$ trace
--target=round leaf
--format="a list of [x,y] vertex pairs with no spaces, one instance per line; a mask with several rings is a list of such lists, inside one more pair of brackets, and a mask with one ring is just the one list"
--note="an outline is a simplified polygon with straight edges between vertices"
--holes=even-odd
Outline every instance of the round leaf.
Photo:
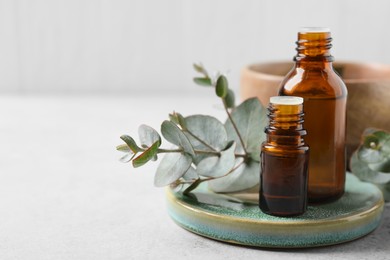
[[226,150],[222,151],[220,157],[216,156],[208,157],[199,162],[197,166],[197,173],[202,176],[209,177],[218,177],[222,176],[226,174],[234,167],[235,161],[235,152],[236,144],[233,142]]
[[230,89],[229,88],[227,94],[224,99],[225,103],[228,108],[234,108],[235,106],[235,97],[234,92]]
[[115,148],[119,151],[124,152],[129,153],[127,152],[132,152],[132,151],[128,145],[126,144],[122,144],[120,145],[119,145]]
[[[245,101],[238,106],[232,111],[231,115],[235,123],[242,138],[247,151],[250,153],[254,153],[253,157],[258,158],[260,157],[260,145],[265,139],[264,129],[267,123],[266,112],[262,106],[257,98],[250,98]],[[237,144],[237,152],[243,152],[242,145],[236,132],[230,120],[228,119],[225,124],[225,126],[228,136],[228,140],[234,140]]]
[[352,173],[356,175],[357,177],[363,181],[365,181],[377,184],[381,184],[386,183],[390,181],[390,174],[387,174],[376,171],[370,168],[368,164],[363,161],[359,159],[359,158],[356,151],[352,156],[350,162],[350,166]]
[[[219,151],[225,148],[227,143],[227,134],[223,124],[217,119],[213,117],[204,115],[193,115],[185,118],[185,122],[187,129],[191,134],[187,133],[186,134],[192,145],[197,149],[206,150],[206,151],[215,150]],[[207,144],[208,146],[204,145]]]
[[159,134],[156,130],[149,126],[143,124],[139,126],[138,131],[139,136],[141,145],[146,147],[150,147],[153,144],[157,142],[159,142],[160,145],[161,143],[161,138]]
[[199,177],[196,171],[193,167],[190,167],[187,171],[183,176],[183,179],[187,181],[190,181],[198,179]]
[[218,97],[225,98],[228,93],[228,82],[225,76],[221,75],[217,80],[216,85],[216,93]]
[[[244,190],[251,188],[255,186],[259,183],[260,179],[260,163],[251,160],[247,163],[243,164],[234,171],[225,177],[209,181],[208,183],[210,189],[216,192],[234,192]],[[236,166],[244,159],[240,158],[236,160]]]
[[193,79],[196,84],[202,86],[212,86],[212,82],[210,78],[206,77],[203,78],[197,77]]
[[153,159],[157,154],[158,148],[160,146],[160,142],[157,141],[151,146],[136,158],[132,161],[134,167],[136,168],[141,166],[145,164],[149,161]]
[[178,126],[171,122],[166,120],[162,123],[161,128],[161,132],[165,139],[174,144],[182,148],[187,153],[195,157],[195,153],[193,148],[190,142],[186,136]]
[[127,135],[122,135],[120,138],[126,143],[131,150],[135,153],[142,151],[144,151],[140,148],[139,148],[133,138]]
[[192,162],[191,156],[181,153],[169,153],[164,156],[159,165],[156,172],[154,180],[154,184],[158,187],[162,187],[170,184],[174,182],[183,176],[187,171],[190,167]]

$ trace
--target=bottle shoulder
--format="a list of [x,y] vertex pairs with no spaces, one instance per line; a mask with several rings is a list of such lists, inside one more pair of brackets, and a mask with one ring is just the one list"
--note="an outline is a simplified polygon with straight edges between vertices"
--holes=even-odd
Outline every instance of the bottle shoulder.
[[309,68],[294,67],[287,75],[282,82],[279,91],[279,95],[293,95],[305,97],[312,97],[321,98],[334,97],[338,98],[347,96],[347,89],[344,83],[337,73],[331,68],[325,68],[317,67]]

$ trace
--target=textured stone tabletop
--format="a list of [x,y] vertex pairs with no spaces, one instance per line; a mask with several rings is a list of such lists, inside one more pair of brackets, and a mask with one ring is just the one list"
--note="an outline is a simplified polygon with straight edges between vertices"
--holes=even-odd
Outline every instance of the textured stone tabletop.
[[226,118],[213,92],[203,92],[190,98],[180,95],[156,95],[148,98],[144,95],[104,96],[2,95],[0,102],[0,259],[201,259],[320,259],[390,259],[390,204],[386,205],[382,224],[374,232],[356,241],[329,247],[294,250],[272,250],[235,246],[207,239],[188,232],[174,224],[167,214],[164,189],[153,187],[153,177],[157,162],[135,170],[128,164],[118,163],[119,154],[114,147],[121,142],[119,136],[125,133],[137,136],[137,126],[144,123],[158,129],[160,123],[174,110],[186,115],[198,113],[211,114],[221,119]]

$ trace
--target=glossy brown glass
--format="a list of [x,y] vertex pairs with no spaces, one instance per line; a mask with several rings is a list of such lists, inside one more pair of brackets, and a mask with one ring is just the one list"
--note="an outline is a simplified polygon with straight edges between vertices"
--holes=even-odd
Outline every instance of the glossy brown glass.
[[307,205],[307,182],[308,154],[309,148],[305,144],[302,137],[307,132],[302,128],[303,117],[302,104],[294,105],[283,105],[270,103],[268,110],[269,125],[265,130],[267,137],[261,148],[261,183],[259,195],[259,205],[261,210],[267,214],[279,216],[293,216],[302,214],[306,211]]
[[320,203],[336,200],[343,195],[344,191],[346,166],[345,149],[346,117],[346,112],[347,90],[342,80],[335,72],[332,67],[333,58],[330,53],[331,41],[330,32],[305,31],[298,33],[297,49],[298,53],[295,57],[295,65],[283,81],[278,95],[299,96],[304,98],[305,128],[308,132],[305,139],[310,148],[308,196],[309,202]]

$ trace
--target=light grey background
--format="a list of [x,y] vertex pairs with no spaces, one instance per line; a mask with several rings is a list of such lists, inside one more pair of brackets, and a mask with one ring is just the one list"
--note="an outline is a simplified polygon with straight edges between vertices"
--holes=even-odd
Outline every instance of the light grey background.
[[246,64],[262,61],[291,59],[295,52],[296,31],[302,26],[326,26],[332,29],[334,40],[333,55],[339,60],[369,61],[390,63],[390,2],[385,0],[368,1],[360,0],[330,0],[326,1],[308,0],[285,1],[281,0],[163,0],[0,0],[0,92],[26,93],[47,92],[71,93],[102,92],[117,93],[137,91],[166,91],[184,92],[192,85],[191,78],[194,74],[191,65],[195,61],[201,61],[212,70],[230,71],[229,78],[237,91],[240,68]]
[[[390,63],[390,37],[388,32],[390,1],[294,0],[244,0],[0,0],[0,256],[0,260],[137,259],[327,259],[390,259],[389,239],[390,231],[389,204],[387,204],[380,227],[362,239],[337,246],[304,250],[265,250],[234,246],[197,236],[179,227],[171,220],[166,210],[164,189],[153,188],[154,173],[158,163],[152,162],[139,169],[117,162],[121,154],[115,150],[121,134],[137,135],[137,127],[144,122],[158,130],[162,121],[174,110],[186,116],[192,114],[209,114],[225,121],[226,115],[212,89],[195,87],[191,79],[194,74],[191,63],[200,60],[212,70],[229,71],[231,86],[238,90],[239,72],[244,65],[254,62],[291,59],[295,52],[296,32],[300,26],[327,26],[332,29],[334,38],[333,53],[337,59]],[[164,141],[163,147],[170,147]]]

